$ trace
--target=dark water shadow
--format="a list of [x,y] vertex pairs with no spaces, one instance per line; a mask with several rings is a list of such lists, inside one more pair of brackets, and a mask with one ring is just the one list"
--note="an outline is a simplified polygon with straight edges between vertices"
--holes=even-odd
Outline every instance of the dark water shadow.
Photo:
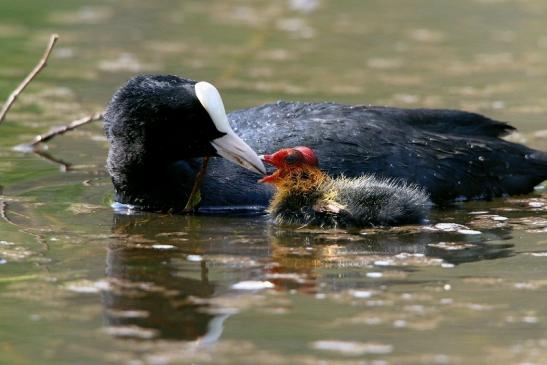
[[[152,215],[146,216],[131,216],[115,215],[112,230],[118,239],[109,245],[107,254],[106,271],[111,289],[103,293],[104,318],[108,326],[117,327],[130,327],[135,326],[146,330],[156,338],[191,341],[206,337],[210,330],[219,330],[210,327],[211,322],[218,316],[207,313],[207,305],[197,303],[190,298],[210,298],[215,292],[215,285],[209,281],[207,264],[204,260],[191,267],[195,270],[186,272],[179,266],[182,259],[180,252],[164,248],[154,249],[154,247],[172,247],[175,242],[183,242],[176,233],[180,233],[175,221],[170,221],[164,217]],[[162,233],[172,233],[163,236]]]

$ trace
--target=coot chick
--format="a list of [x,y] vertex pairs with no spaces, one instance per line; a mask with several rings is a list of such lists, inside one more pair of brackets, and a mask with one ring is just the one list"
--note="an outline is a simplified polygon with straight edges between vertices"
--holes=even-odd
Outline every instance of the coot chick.
[[213,105],[205,103],[198,86],[206,84],[175,76],[140,75],[131,79],[115,93],[105,113],[105,129],[110,145],[107,166],[115,188],[117,202],[134,205],[143,210],[183,210],[205,155],[231,158],[212,158],[201,188],[199,211],[222,209],[265,209],[272,195],[271,186],[256,183],[256,172],[261,170],[260,166],[253,171],[234,165],[231,161],[243,163],[254,153],[247,151],[244,159],[237,155],[237,146],[230,152],[215,143],[227,134],[229,142],[237,134],[253,149],[261,153],[278,150],[284,146],[309,146],[315,150],[325,172],[332,176],[345,175],[352,178],[367,173],[404,180],[424,187],[436,204],[458,200],[484,199],[531,192],[534,186],[547,179],[547,154],[499,138],[515,129],[505,123],[495,121],[478,114],[446,109],[409,109],[369,106],[355,106],[332,103],[279,102],[232,112],[226,118],[220,97]]
[[276,191],[268,209],[275,224],[312,225],[327,228],[343,228],[400,225],[418,223],[422,223],[426,220],[431,204],[427,193],[421,187],[396,179],[380,178],[373,175],[365,175],[355,178],[340,177],[331,178],[318,168],[318,160],[312,149],[304,146],[278,150],[275,154],[262,156],[264,161],[275,166],[277,170],[272,174],[261,179],[260,182],[274,184]]

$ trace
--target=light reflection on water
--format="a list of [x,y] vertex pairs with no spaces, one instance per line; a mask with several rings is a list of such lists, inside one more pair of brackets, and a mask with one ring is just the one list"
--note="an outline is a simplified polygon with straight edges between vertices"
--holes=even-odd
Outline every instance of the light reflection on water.
[[513,122],[524,133],[510,138],[547,150],[545,81],[547,58],[544,23],[547,6],[541,1],[516,2],[467,0],[459,2],[415,0],[403,2],[306,1],[252,2],[237,1],[137,3],[98,1],[92,5],[62,0],[31,10],[22,3],[0,4],[0,38],[5,54],[0,64],[0,91],[6,95],[33,64],[52,28],[61,33],[60,45],[45,72],[23,94],[0,131],[0,258],[0,363],[210,364],[316,364],[322,359],[338,365],[365,362],[377,364],[504,363],[543,363],[547,357],[546,314],[544,302],[547,218],[544,188],[527,197],[461,204],[434,212],[431,223],[456,223],[481,232],[478,236],[412,227],[384,231],[346,232],[272,227],[265,216],[175,216],[151,214],[122,215],[111,209],[112,187],[103,169],[107,146],[100,125],[93,125],[52,141],[46,153],[71,165],[66,171],[41,157],[13,152],[10,147],[27,141],[36,133],[102,108],[116,87],[135,72],[170,72],[213,81],[222,90],[228,110],[281,99],[298,100],[332,100],[350,103],[463,108]]

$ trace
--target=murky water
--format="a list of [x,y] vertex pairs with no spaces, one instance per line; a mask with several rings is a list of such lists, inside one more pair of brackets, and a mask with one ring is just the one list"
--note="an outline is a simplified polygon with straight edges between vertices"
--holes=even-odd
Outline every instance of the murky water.
[[42,156],[17,153],[12,147],[51,127],[101,109],[117,86],[138,72],[174,73],[216,82],[230,110],[276,100],[330,100],[353,103],[462,108],[510,121],[523,132],[510,138],[547,150],[547,5],[544,1],[462,0],[355,1],[311,0],[273,1],[99,1],[0,2],[0,95],[7,96],[39,58],[51,32],[62,34],[48,68],[31,84],[0,127],[0,317],[0,364],[467,364],[547,364],[547,195],[541,186],[533,196],[465,204],[432,214],[432,227],[409,227],[349,234],[337,231],[294,230],[271,227],[265,216],[239,217],[194,217],[147,214],[121,216],[111,210],[112,187],[103,169],[107,146],[98,123],[53,140],[44,153],[65,164],[54,163]]

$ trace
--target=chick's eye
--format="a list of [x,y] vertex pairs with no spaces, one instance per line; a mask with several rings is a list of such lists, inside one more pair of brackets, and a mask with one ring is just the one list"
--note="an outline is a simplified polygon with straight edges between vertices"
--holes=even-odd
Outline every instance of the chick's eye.
[[299,156],[295,154],[290,154],[285,158],[285,162],[290,165],[297,163],[299,160]]

